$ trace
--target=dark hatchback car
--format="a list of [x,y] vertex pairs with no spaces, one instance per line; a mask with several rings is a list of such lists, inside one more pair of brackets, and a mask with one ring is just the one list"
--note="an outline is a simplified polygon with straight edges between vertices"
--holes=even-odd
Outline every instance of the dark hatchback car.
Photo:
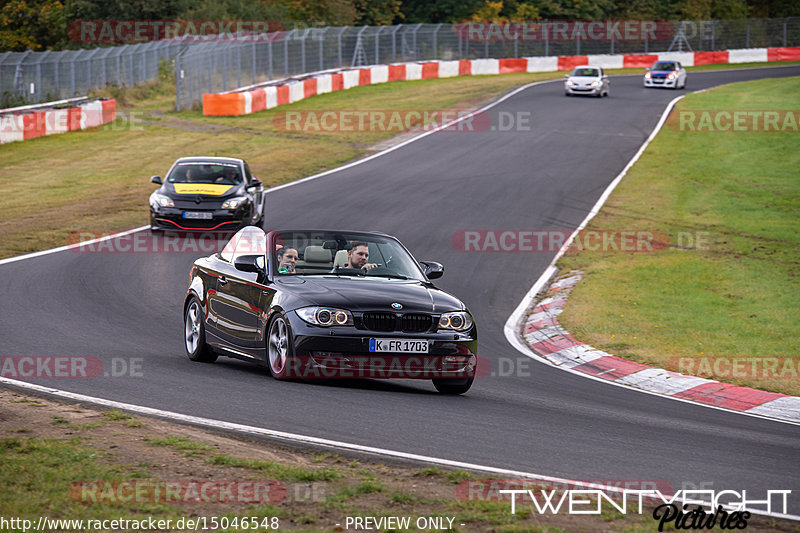
[[251,172],[247,163],[241,159],[222,157],[186,157],[176,160],[162,182],[161,176],[152,176],[150,181],[161,186],[149,196],[151,230],[202,231],[234,231],[244,226],[258,223],[264,216],[263,188],[261,183]]
[[342,231],[274,231],[267,233],[253,225],[237,232],[220,253],[196,260],[190,272],[190,285],[184,301],[185,348],[192,361],[212,362],[222,355],[261,363],[278,379],[383,378],[431,379],[437,390],[448,395],[465,393],[473,383],[477,361],[477,327],[471,313],[459,299],[439,289],[430,281],[441,276],[444,268],[436,262],[418,262],[396,238],[381,233]]

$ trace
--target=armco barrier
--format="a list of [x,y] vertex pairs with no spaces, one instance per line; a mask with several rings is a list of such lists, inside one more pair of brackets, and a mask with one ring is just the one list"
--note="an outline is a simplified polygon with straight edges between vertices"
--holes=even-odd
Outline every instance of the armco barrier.
[[731,50],[711,52],[665,52],[654,54],[635,54],[535,57],[504,59],[487,59],[436,61],[371,66],[309,76],[303,79],[288,80],[282,83],[233,92],[203,94],[203,115],[208,116],[235,116],[253,113],[300,100],[314,95],[366,85],[395,81],[441,78],[468,75],[483,75],[530,72],[550,72],[560,70],[570,70],[578,65],[591,64],[606,68],[644,68],[659,60],[677,60],[687,67],[715,63],[736,63],[774,61],[800,61],[800,47],[794,48],[771,48]]
[[6,144],[11,142],[27,140],[47,135],[63,133],[100,126],[115,120],[115,99],[101,99],[81,103],[72,107],[42,108],[0,113],[0,144]]

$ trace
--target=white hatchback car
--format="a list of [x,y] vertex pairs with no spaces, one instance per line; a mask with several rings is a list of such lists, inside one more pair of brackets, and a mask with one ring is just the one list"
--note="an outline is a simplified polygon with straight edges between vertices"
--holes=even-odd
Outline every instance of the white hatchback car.
[[564,87],[566,96],[579,94],[590,95],[600,97],[605,96],[609,96],[610,83],[602,68],[588,65],[575,67],[571,74],[567,74]]
[[687,75],[686,71],[678,61],[656,61],[652,67],[648,68],[643,81],[644,87],[666,87],[674,89],[686,88]]

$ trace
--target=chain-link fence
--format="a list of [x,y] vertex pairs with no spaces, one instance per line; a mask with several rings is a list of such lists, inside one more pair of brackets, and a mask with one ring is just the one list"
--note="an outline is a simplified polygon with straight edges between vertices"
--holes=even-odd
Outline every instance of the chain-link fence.
[[313,28],[271,33],[236,41],[211,42],[185,49],[176,59],[176,109],[186,109],[200,104],[203,93],[223,92],[258,83],[336,68],[409,61],[572,55],[639,53],[653,53],[665,51],[709,51],[729,49],[786,46],[800,46],[800,18],[672,22],[638,20],[626,21],[543,21],[532,23],[494,25],[479,23]]
[[541,21],[527,23],[489,24],[479,23],[310,28],[261,34],[233,34],[199,37],[195,40],[164,40],[140,44],[61,52],[9,52],[0,54],[0,107],[37,103],[73,97],[107,85],[130,86],[158,78],[159,61],[175,58],[177,110],[188,109],[201,103],[203,93],[222,92],[253,84],[337,68],[410,61],[633,53],[653,53],[665,51],[708,51],[744,48],[800,46],[800,17],[789,18],[674,22],[641,20]]
[[185,44],[165,40],[140,44],[56,52],[8,52],[0,54],[0,107],[39,103],[86,95],[90,90],[103,88],[108,85],[131,86],[158,78],[158,63],[164,59],[172,59]]

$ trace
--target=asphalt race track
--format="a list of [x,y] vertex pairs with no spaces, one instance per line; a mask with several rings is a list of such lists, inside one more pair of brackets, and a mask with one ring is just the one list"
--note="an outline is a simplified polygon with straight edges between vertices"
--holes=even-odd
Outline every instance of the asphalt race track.
[[[439,132],[360,165],[268,194],[266,227],[327,227],[378,230],[398,236],[419,260],[438,260],[447,267],[439,285],[462,298],[476,315],[480,331],[480,353],[497,369],[499,359],[516,364],[513,375],[478,378],[468,394],[456,398],[439,395],[428,381],[332,381],[324,383],[275,382],[263,368],[221,357],[215,365],[191,363],[184,354],[181,306],[191,263],[200,253],[78,253],[66,251],[0,265],[2,355],[79,355],[100,357],[108,370],[114,357],[126,364],[141,357],[141,376],[82,379],[36,379],[35,383],[102,398],[254,426],[447,459],[581,480],[664,480],[675,488],[742,489],[764,497],[766,490],[792,489],[789,512],[800,515],[800,427],[671,400],[590,380],[527,359],[508,344],[503,335],[504,322],[552,259],[553,253],[467,253],[456,250],[450,241],[458,230],[549,229],[573,230],[645,140],[669,101],[682,91],[645,90],[638,76],[612,78],[611,98],[565,98],[560,82],[540,84],[516,94],[488,111],[496,125],[498,113],[530,112],[530,131]],[[689,74],[688,91],[753,78],[800,76],[800,65],[774,68]],[[142,169],[143,179],[160,169]]]

